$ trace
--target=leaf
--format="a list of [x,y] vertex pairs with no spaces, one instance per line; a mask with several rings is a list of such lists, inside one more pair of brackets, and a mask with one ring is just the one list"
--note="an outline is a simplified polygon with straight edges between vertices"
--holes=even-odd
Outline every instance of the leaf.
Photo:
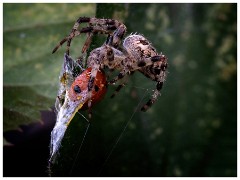
[[50,108],[49,106],[52,102],[50,99],[40,95],[33,91],[31,88],[27,87],[16,87],[4,86],[3,93],[4,97],[5,97],[3,102],[4,104],[4,119],[5,117],[4,126],[4,131],[5,131],[18,128],[19,123],[25,124],[32,123],[36,121],[40,121],[40,112],[41,110],[45,110]]

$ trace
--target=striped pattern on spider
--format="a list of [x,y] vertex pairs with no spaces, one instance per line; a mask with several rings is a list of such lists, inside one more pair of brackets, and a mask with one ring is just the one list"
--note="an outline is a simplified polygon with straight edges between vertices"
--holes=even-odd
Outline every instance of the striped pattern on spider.
[[[112,70],[117,70],[121,72],[116,77],[109,81],[109,84],[114,84],[125,76],[131,74],[136,71],[139,71],[147,77],[156,82],[156,88],[152,96],[148,101],[140,110],[145,111],[154,104],[160,94],[160,91],[166,78],[167,61],[167,57],[161,53],[159,54],[149,41],[142,35],[138,34],[131,34],[125,38],[124,37],[126,30],[126,26],[122,23],[117,20],[111,19],[104,19],[84,17],[80,17],[75,23],[69,35],[62,40],[61,40],[59,44],[54,48],[53,53],[56,52],[59,47],[67,41],[67,47],[66,54],[69,55],[69,51],[72,39],[81,34],[86,32],[87,38],[82,49],[82,53],[86,53],[91,43],[92,36],[99,34],[107,34],[108,36],[106,40],[102,46],[92,50],[89,55],[87,59],[87,66],[92,68],[89,82],[88,83],[88,95],[89,99],[91,99],[93,88],[93,86],[98,70],[102,70],[106,67]],[[117,88],[115,92],[111,97],[114,97],[115,95],[124,85],[120,84]],[[81,23],[88,23],[88,27],[79,28]],[[91,101],[88,102],[88,107],[91,107]]]

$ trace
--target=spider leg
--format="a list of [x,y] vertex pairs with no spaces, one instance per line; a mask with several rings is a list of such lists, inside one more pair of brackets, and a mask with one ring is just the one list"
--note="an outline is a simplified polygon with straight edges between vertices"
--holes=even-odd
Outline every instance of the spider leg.
[[78,36],[82,33],[88,33],[93,31],[93,28],[91,27],[84,27],[86,28],[82,28],[80,31],[76,30],[72,31],[67,37],[63,38],[57,46],[53,49],[52,53],[55,53],[59,48],[61,46],[67,41],[67,48],[66,52],[69,56],[69,50],[71,42],[74,37]]
[[[125,88],[126,82],[125,80],[124,82],[123,82],[120,84],[118,86],[110,97],[110,98],[114,98],[119,92],[124,86]],[[136,71],[131,71],[130,74],[131,75]]]
[[108,31],[101,27],[93,27],[89,26],[89,27],[82,28],[81,30],[72,31],[68,36],[61,40],[59,44],[53,49],[52,53],[55,53],[59,48],[61,46],[67,41],[67,48],[66,52],[69,56],[69,51],[71,42],[74,37],[78,36],[83,33],[87,33],[89,34],[85,43],[83,46],[82,51],[82,53],[86,52],[86,51],[88,48],[91,42],[92,37],[94,33],[109,34],[109,31]]
[[117,75],[119,76],[117,76],[108,82],[108,84],[114,84],[119,80],[123,78],[124,78],[124,75],[125,77],[128,73],[132,73],[128,70],[124,69]]
[[[121,25],[126,26],[116,20],[110,19],[103,19],[84,17],[79,17],[77,21],[75,23],[72,29],[70,34],[61,41],[54,49],[52,53],[56,52],[59,47],[67,41],[68,41],[66,53],[69,54],[69,50],[71,42],[71,40],[75,37],[76,37],[75,33],[78,32],[82,33],[86,33],[91,32],[91,33],[98,32],[106,34],[110,34],[111,33],[115,30]],[[82,51],[85,52],[89,46],[89,45],[91,41],[92,35],[89,35],[91,36],[87,38],[87,41],[83,47]],[[83,23],[87,23],[90,25],[87,27],[83,28],[78,31],[78,27]]]
[[88,101],[88,106],[89,111],[88,113],[90,119],[92,115],[91,107],[92,105],[92,99],[91,101],[92,95],[92,94],[94,83],[97,73],[98,69],[99,71],[99,66],[94,66],[96,67],[92,68],[89,81],[88,84],[88,93],[87,95],[89,100]]
[[113,48],[118,48],[126,32],[126,26],[123,24],[121,24],[114,32],[112,36],[110,33],[105,43],[105,44],[115,47]]
[[158,55],[154,56],[147,58],[144,59],[139,61],[136,65],[136,66],[131,67],[134,69],[138,69],[148,66],[155,64],[153,63],[157,63],[159,62],[164,63],[166,62],[166,58],[165,55]]
[[67,41],[67,48],[66,52],[68,56],[69,54],[69,50],[71,42],[71,40],[72,38],[80,35],[82,33],[79,31],[74,31],[76,32],[72,33],[68,36],[61,40],[57,46],[53,49],[52,53],[55,53],[59,48],[61,46]]
[[[149,58],[146,58],[141,61],[139,61],[139,62],[135,64],[137,65],[133,64],[130,64],[129,66],[131,65],[131,69],[130,71],[127,67],[122,70],[115,78],[110,81],[109,80],[109,84],[114,84],[119,80],[123,78],[127,73],[131,73],[130,74],[134,71],[151,65],[155,63],[156,62],[165,62],[166,58],[164,55],[157,55]],[[126,63],[128,63],[132,61],[128,59],[130,57],[126,58],[125,59]]]
[[141,109],[141,111],[146,111],[156,102],[157,98],[160,94],[160,92],[161,88],[162,90],[163,82],[158,82],[156,86],[156,91],[155,89],[153,96],[152,94],[152,98],[148,100],[148,101]]
[[[69,55],[69,52],[71,41],[74,37],[77,37],[73,34],[75,34],[75,32],[80,32],[76,30],[78,29],[78,28],[81,23],[86,23],[90,21],[90,18],[86,17],[79,17],[77,21],[75,23],[71,31],[71,32],[68,37],[68,40],[66,53]],[[54,53],[59,47],[59,46],[53,50],[56,50],[54,51],[52,52]],[[80,33],[79,34],[80,36]]]
[[141,108],[141,111],[146,111],[154,104],[157,99],[157,98],[160,94],[161,88],[162,90],[163,84],[164,82],[166,77],[166,73],[167,65],[168,65],[165,56],[163,60],[164,61],[158,61],[154,64],[150,66],[147,66],[138,70],[141,72],[147,77],[153,80],[153,81],[157,81],[156,89],[153,94],[151,99]]
[[93,35],[96,34],[100,33],[101,34],[109,34],[110,32],[101,27],[88,27],[88,29],[86,30],[82,30],[79,32],[84,33],[88,33],[87,36],[87,38],[84,44],[82,49],[82,53],[85,53],[88,49],[91,43]]
[[[81,34],[82,33],[88,33],[88,34],[93,31],[93,28],[91,27],[86,27],[84,28],[83,28],[79,31],[78,31],[74,29],[72,31],[68,37],[69,37],[68,40],[67,44],[67,48],[66,52],[69,56],[69,51],[72,39],[77,36]],[[89,39],[89,35],[87,40],[88,41],[84,42],[87,43],[89,41],[91,42],[91,38],[90,40],[88,40]],[[84,53],[83,51],[82,49],[82,53]]]
[[113,19],[105,19],[95,18],[83,17],[79,17],[77,21],[75,23],[72,29],[72,31],[77,30],[80,24],[83,23],[89,23],[89,25],[94,26],[94,25],[97,26],[105,27],[106,30],[114,30],[118,28],[121,24],[123,24],[118,21]]
[[115,90],[114,92],[110,97],[110,98],[114,98],[125,85],[124,83],[119,85],[118,86]]
[[[84,44],[82,49],[82,53],[85,53],[88,49],[91,43],[93,35],[96,34],[100,33],[101,34],[108,34],[108,37],[106,42],[104,43],[107,45],[115,47],[115,48],[119,46],[123,37],[124,36],[126,27],[123,25],[125,28],[124,30],[121,24],[121,26],[114,32],[113,36],[111,30],[109,30],[109,26],[105,27],[97,26],[90,27],[92,26],[87,27],[85,31],[85,29],[80,30],[81,33],[88,33],[87,39],[86,40]],[[116,27],[112,28],[115,29],[115,28]]]
[[88,48],[89,48],[90,45],[92,40],[93,34],[94,33],[88,33],[87,38],[84,44],[82,49],[82,53],[86,53]]

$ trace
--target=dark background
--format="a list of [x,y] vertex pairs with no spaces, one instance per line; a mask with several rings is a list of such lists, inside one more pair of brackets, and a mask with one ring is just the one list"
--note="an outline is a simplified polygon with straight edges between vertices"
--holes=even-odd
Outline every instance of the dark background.
[[[169,63],[167,80],[158,100],[148,112],[144,113],[138,109],[147,101],[156,85],[138,72],[128,78],[128,85],[113,99],[109,98],[115,87],[110,86],[106,96],[93,110],[93,117],[81,150],[77,154],[87,126],[86,121],[78,114],[71,123],[62,142],[57,163],[52,166],[52,176],[211,176],[237,176],[237,4],[170,4],[3,4],[3,105],[3,175],[8,177],[17,176],[48,176],[47,162],[49,157],[49,148],[50,134],[56,119],[53,109],[58,86],[58,78],[65,49],[65,45],[55,54],[51,54],[52,50],[59,41],[69,33],[76,19],[80,16],[112,18],[122,21],[128,28],[127,34],[134,32],[142,34],[149,39],[158,51],[166,55]],[[85,39],[84,35],[73,40],[71,55],[76,58]],[[92,48],[100,46],[104,41],[106,37],[93,39]]]

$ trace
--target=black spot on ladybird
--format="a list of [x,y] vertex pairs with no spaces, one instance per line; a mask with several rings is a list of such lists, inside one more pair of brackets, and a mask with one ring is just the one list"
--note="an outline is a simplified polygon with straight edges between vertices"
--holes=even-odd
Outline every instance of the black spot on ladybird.
[[81,90],[79,86],[77,85],[74,86],[74,91],[77,93],[81,93]]
[[99,90],[99,88],[96,84],[94,88],[97,93]]

